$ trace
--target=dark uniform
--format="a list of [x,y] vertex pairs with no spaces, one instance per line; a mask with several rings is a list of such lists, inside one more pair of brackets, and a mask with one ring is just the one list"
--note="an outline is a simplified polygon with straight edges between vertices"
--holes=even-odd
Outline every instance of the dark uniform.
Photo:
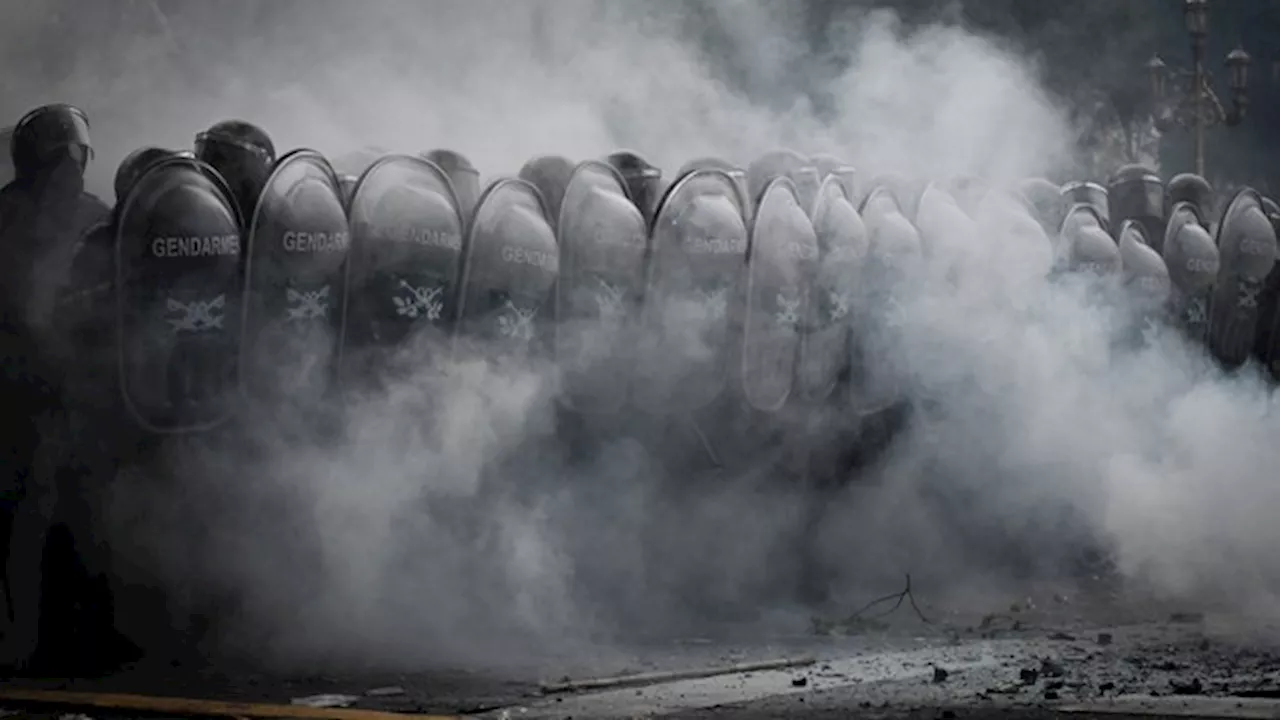
[[73,425],[66,410],[64,377],[78,377],[80,372],[68,372],[75,348],[59,331],[54,319],[57,296],[68,283],[75,254],[87,229],[103,221],[109,213],[102,201],[84,192],[83,173],[92,156],[85,113],[69,105],[48,105],[29,112],[15,127],[10,143],[15,178],[0,191],[0,240],[9,256],[2,299],[6,374],[4,378],[9,442],[5,453],[7,494],[5,545],[7,589],[12,626],[4,638],[3,661],[40,670],[71,669],[82,672],[101,665],[101,651],[117,649],[113,639],[93,631],[102,627],[98,613],[111,611],[98,592],[104,582],[87,571],[76,550],[97,545],[89,539],[91,510],[74,463]]

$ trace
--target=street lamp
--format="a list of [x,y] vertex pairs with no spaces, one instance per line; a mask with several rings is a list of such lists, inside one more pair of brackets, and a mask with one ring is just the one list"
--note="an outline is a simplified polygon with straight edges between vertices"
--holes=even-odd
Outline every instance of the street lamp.
[[[1190,69],[1170,68],[1158,54],[1146,63],[1155,110],[1153,114],[1157,128],[1163,133],[1178,127],[1192,131],[1195,139],[1195,168],[1198,175],[1205,176],[1205,136],[1208,129],[1219,124],[1231,127],[1238,125],[1245,119],[1249,102],[1248,93],[1248,72],[1252,57],[1240,47],[1227,54],[1225,64],[1229,72],[1229,87],[1231,94],[1231,109],[1225,109],[1209,83],[1205,67],[1205,51],[1208,34],[1208,0],[1184,0],[1184,16],[1192,47],[1193,64]],[[1171,78],[1177,83],[1171,96],[1169,84]]]

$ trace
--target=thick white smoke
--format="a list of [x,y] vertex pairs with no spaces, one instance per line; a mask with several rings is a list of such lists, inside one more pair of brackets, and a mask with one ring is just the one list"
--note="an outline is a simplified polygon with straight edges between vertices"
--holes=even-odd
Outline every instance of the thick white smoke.
[[[834,153],[856,165],[864,182],[889,171],[927,180],[979,175],[996,186],[1069,167],[1071,130],[1026,60],[956,26],[903,29],[890,13],[855,14],[828,30],[845,63],[824,78],[805,76],[806,38],[785,3],[650,4],[572,0],[514,3],[491,0],[353,2],[246,2],[133,4],[99,33],[81,35],[83,63],[67,76],[38,72],[5,78],[4,107],[11,117],[42,101],[70,100],[90,112],[98,151],[93,186],[106,189],[116,162],[138,145],[188,146],[196,132],[225,117],[244,117],[268,129],[280,150],[308,145],[334,155],[371,145],[409,153],[444,146],[466,152],[488,180],[546,152],[591,159],[620,147],[634,148],[670,172],[691,158],[715,154],[742,164],[775,146]],[[461,660],[495,662],[635,631],[678,629],[706,605],[731,618],[786,606],[809,509],[800,492],[766,467],[663,478],[657,457],[621,421],[603,448],[571,462],[555,441],[554,381],[547,367],[509,368],[475,360],[411,377],[351,401],[324,441],[287,439],[299,420],[250,419],[231,449],[212,442],[174,443],[164,469],[128,474],[118,482],[109,514],[117,547],[190,594],[190,603],[235,610],[234,646],[287,659],[358,659],[403,664]],[[1115,342],[1125,311],[1098,307],[1083,289],[1043,281],[1039,250],[1020,247],[999,222],[982,222],[948,283],[932,272],[903,298],[905,355],[890,360],[909,372],[908,392],[927,406],[884,458],[822,515],[816,550],[839,587],[853,595],[875,593],[908,571],[937,591],[975,575],[1008,579],[1009,544],[1024,547],[1031,571],[1057,572],[1082,537],[1115,540],[1121,571],[1167,592],[1259,590],[1277,579],[1270,558],[1274,418],[1267,414],[1266,390],[1254,376],[1220,377],[1191,349],[1166,332],[1136,350]],[[822,118],[788,85],[801,78],[834,100]],[[714,58],[691,39],[699,22],[715,30]],[[38,51],[4,43],[8,67]],[[40,35],[66,48],[68,19]],[[694,428],[666,429],[697,450]],[[725,67],[752,96],[729,89]]]

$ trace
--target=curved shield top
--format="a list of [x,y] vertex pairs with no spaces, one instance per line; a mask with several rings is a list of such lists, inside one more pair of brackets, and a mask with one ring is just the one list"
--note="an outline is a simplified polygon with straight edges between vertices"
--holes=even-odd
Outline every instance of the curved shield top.
[[820,179],[824,181],[831,176],[836,176],[850,203],[856,203],[859,195],[856,169],[833,155],[825,154],[813,155],[810,160],[817,170]]
[[577,167],[567,186],[559,220],[560,274],[556,285],[557,321],[555,335],[557,359],[563,374],[566,403],[580,412],[595,414],[618,412],[628,399],[627,371],[632,355],[629,344],[644,290],[648,239],[647,224],[639,209],[629,200],[624,182],[612,165],[588,159]]
[[557,155],[547,155],[534,158],[525,163],[518,173],[518,178],[532,185],[539,192],[542,207],[546,208],[546,215],[554,230],[559,217],[566,187],[576,167],[568,158]]
[[[685,163],[676,174],[676,178],[683,177],[689,173],[698,170],[709,169],[722,171],[734,180],[742,197],[750,200],[754,198],[751,194],[746,171],[739,167],[721,158],[709,157],[701,157]],[[750,224],[753,208],[748,201],[744,211],[744,220]]]
[[975,251],[978,232],[976,223],[949,193],[931,182],[921,195],[915,224],[919,231],[924,251],[933,262],[948,268],[966,254]]
[[116,276],[120,382],[126,406],[141,427],[151,432],[172,433],[209,429],[228,419],[238,387],[242,308],[241,237],[236,207],[212,168],[191,158],[177,157],[155,163],[134,185],[119,207],[116,241]]
[[635,404],[653,413],[682,413],[704,408],[719,398],[726,387],[726,375],[730,368],[730,309],[737,307],[745,282],[748,235],[743,210],[747,203],[733,179],[721,170],[699,169],[675,180],[661,202],[651,231],[649,268],[642,317]]
[[440,167],[418,156],[390,155],[373,164],[358,181],[349,208],[351,246],[348,276],[348,307],[345,324],[344,354],[350,351],[398,346],[420,332],[450,334],[456,315],[456,294],[459,286],[463,222],[450,181]]
[[489,185],[482,194],[469,224],[463,262],[463,276],[459,307],[459,332],[469,340],[483,342],[486,348],[502,355],[527,353],[546,329],[542,322],[554,319],[554,288],[560,272],[560,251],[541,196],[536,187],[528,182],[513,178],[500,178]]
[[1060,262],[1068,272],[1087,273],[1096,276],[1108,277],[1120,272],[1122,266],[1118,248],[1105,229],[1104,220],[1095,209],[1087,205],[1077,205],[1068,212],[1061,232]]
[[817,195],[821,180],[817,169],[809,159],[800,153],[791,150],[779,149],[764,154],[751,163],[747,169],[748,187],[753,205],[757,206],[761,195],[766,187],[777,177],[788,177],[794,183],[801,206],[807,212],[811,212]]
[[1212,298],[1209,334],[1209,346],[1215,357],[1227,368],[1237,367],[1246,361],[1254,343],[1259,321],[1259,301],[1266,280],[1276,263],[1277,247],[1276,231],[1264,212],[1260,196],[1253,189],[1245,188],[1238,192],[1228,204],[1218,225],[1216,241],[1220,255],[1220,269]]
[[787,403],[794,385],[803,331],[809,311],[809,282],[816,270],[819,255],[817,240],[807,211],[800,206],[794,185],[787,177],[773,179],[762,193],[750,234],[745,305],[741,329],[740,377],[743,399],[752,409],[768,413],[777,412]]
[[1122,223],[1117,245],[1121,258],[1123,282],[1129,300],[1133,305],[1131,309],[1140,315],[1151,316],[1160,311],[1170,300],[1172,288],[1169,270],[1161,257],[1151,246],[1145,235],[1144,225],[1136,220],[1127,220]]
[[1041,224],[1046,236],[1054,236],[1062,224],[1067,208],[1060,187],[1044,178],[1029,178],[1018,184],[1018,192],[1032,212],[1035,219]]
[[815,206],[812,223],[819,250],[819,263],[811,281],[808,318],[802,340],[796,385],[800,397],[809,402],[821,402],[831,396],[850,363],[850,335],[852,328],[852,313],[857,285],[870,246],[866,226],[847,196],[839,177],[829,176],[822,185]]
[[291,396],[305,388],[319,390],[327,379],[340,346],[341,324],[346,302],[346,264],[351,239],[339,181],[325,157],[306,149],[288,153],[277,162],[262,192],[250,226],[245,305],[242,380],[250,398],[280,392]]

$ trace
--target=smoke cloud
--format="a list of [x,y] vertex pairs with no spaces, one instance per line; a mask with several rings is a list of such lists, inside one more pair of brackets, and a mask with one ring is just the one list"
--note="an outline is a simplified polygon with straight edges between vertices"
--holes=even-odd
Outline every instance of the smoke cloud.
[[[437,662],[503,663],[625,642],[653,633],[707,632],[708,615],[734,624],[803,617],[794,595],[806,554],[814,556],[842,602],[882,593],[908,571],[945,603],[948,587],[1061,575],[1090,543],[1112,548],[1122,576],[1170,596],[1258,598],[1280,579],[1271,563],[1276,424],[1265,385],[1252,369],[1226,377],[1171,331],[1149,330],[1143,343],[1126,342],[1134,315],[1123,302],[1098,303],[1096,288],[1045,280],[1049,238],[1014,231],[992,210],[902,282],[899,351],[870,359],[895,369],[916,408],[906,429],[844,489],[825,495],[820,508],[786,465],[803,425],[787,426],[783,445],[758,445],[718,420],[706,427],[630,416],[588,424],[586,450],[571,452],[558,439],[575,426],[557,410],[554,368],[469,357],[345,396],[336,418],[262,408],[219,437],[170,442],[156,465],[132,469],[115,482],[106,516],[112,543],[139,577],[159,577],[179,600],[175,616],[217,608],[222,648],[285,662],[364,661],[410,667]],[[89,111],[98,152],[90,184],[107,189],[117,161],[143,144],[188,147],[196,132],[225,117],[244,117],[268,129],[280,149],[309,146],[334,157],[372,145],[403,153],[449,146],[467,153],[488,181],[548,152],[583,160],[631,147],[670,172],[691,158],[715,154],[742,164],[777,146],[837,154],[857,167],[864,184],[883,172],[936,181],[975,175],[999,189],[1020,178],[1070,173],[1074,130],[1025,57],[953,24],[906,28],[889,12],[852,9],[826,30],[839,61],[809,67],[806,31],[787,2],[643,3],[580,0],[339,3],[338,1],[112,3],[113,17],[42,21],[12,2],[1,43],[7,65],[37,70],[7,76],[1,96],[11,117],[41,102],[65,99]],[[839,409],[824,418],[852,434],[859,419]]]

